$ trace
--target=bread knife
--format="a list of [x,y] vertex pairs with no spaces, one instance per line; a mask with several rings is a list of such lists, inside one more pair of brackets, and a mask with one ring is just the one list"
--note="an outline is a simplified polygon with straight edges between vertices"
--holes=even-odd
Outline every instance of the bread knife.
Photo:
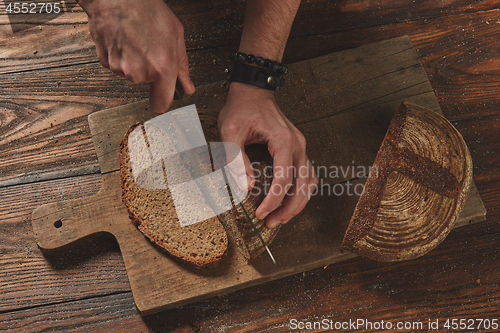
[[[251,225],[254,231],[257,235],[265,249],[272,261],[275,265],[277,264],[269,248],[265,242],[262,236],[258,230],[255,224],[242,203],[242,200],[238,197],[236,193],[232,193],[236,198],[238,202],[240,207],[244,213],[247,219]],[[178,99],[182,107],[186,106],[185,105],[182,98],[184,93],[184,89],[181,83],[177,78],[175,89],[174,99]],[[227,184],[229,184],[228,180],[226,177],[226,172],[223,172],[224,177]],[[234,182],[234,177],[233,180]]]

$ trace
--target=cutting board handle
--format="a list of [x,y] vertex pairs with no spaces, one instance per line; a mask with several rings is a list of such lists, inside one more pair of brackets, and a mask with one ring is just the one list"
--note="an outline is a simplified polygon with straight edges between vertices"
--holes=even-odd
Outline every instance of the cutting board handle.
[[99,224],[93,223],[95,219],[95,211],[91,205],[99,200],[99,193],[94,196],[42,205],[35,210],[32,215],[32,224],[36,240],[39,247],[43,250],[51,251],[52,250],[57,250],[83,239],[88,236],[102,231]]
[[133,228],[132,224],[128,218],[128,214],[121,200],[120,189],[114,190],[111,185],[119,181],[119,172],[114,172],[103,176],[103,181],[102,186],[99,192],[92,196],[49,204],[38,207],[32,214],[32,223],[33,229],[38,246],[45,251],[59,250],[83,240],[89,236],[104,232],[116,235],[116,229],[120,230],[127,226]]

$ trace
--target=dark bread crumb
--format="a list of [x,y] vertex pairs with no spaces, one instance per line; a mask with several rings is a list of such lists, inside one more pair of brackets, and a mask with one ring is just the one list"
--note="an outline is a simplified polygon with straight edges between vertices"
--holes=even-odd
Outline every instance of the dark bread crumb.
[[128,210],[131,220],[146,237],[173,256],[189,264],[202,267],[218,261],[225,256],[228,245],[227,235],[223,227],[216,217],[189,226],[181,227],[177,215],[169,189],[162,190],[141,188],[135,183],[132,171],[128,146],[130,134],[141,124],[136,124],[129,129],[120,145],[120,170],[122,194],[122,198]]

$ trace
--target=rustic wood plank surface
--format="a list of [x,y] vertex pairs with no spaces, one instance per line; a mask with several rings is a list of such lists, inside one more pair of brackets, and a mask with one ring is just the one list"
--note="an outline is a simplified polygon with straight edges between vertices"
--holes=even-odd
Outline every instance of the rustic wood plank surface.
[[[55,202],[37,208],[32,217],[32,225],[38,245],[45,251],[58,252],[93,234],[104,232],[114,235],[120,246],[136,305],[143,315],[174,307],[205,298],[351,258],[351,254],[339,249],[347,223],[357,201],[354,191],[360,181],[364,180],[383,139],[389,119],[403,100],[417,100],[423,105],[441,113],[434,95],[428,93],[431,88],[411,42],[408,37],[401,37],[290,65],[289,85],[282,91],[278,102],[291,121],[308,127],[300,127],[309,142],[309,157],[328,168],[328,175],[319,174],[321,185],[334,185],[334,190],[323,188],[292,224],[285,225],[270,247],[279,264],[274,267],[267,256],[262,256],[247,264],[241,254],[231,244],[228,256],[217,268],[201,272],[173,262],[145,240],[129,220],[127,211],[122,203],[119,175],[119,145],[129,127],[138,122],[158,116],[149,109],[147,101],[129,104],[95,113],[89,116],[89,123],[103,178],[102,188],[97,194],[85,198]],[[226,82],[217,82],[200,88],[194,95],[185,98],[184,104],[197,103],[202,124],[207,137],[217,138],[216,123],[218,111],[222,106],[227,90]],[[472,186],[467,207],[462,211],[456,225],[484,220],[484,208],[476,190]],[[331,167],[352,168],[348,175],[330,175]],[[302,112],[298,113],[294,108],[302,104]],[[336,184],[340,184],[343,195],[339,194]],[[363,168],[354,174],[355,165]]]
[[[0,155],[0,199],[1,203],[0,228],[0,328],[16,332],[52,330],[57,331],[108,331],[139,332],[290,331],[289,320],[293,318],[303,321],[327,318],[342,321],[359,318],[372,320],[417,320],[456,318],[498,318],[499,279],[500,161],[498,134],[500,127],[499,99],[500,27],[496,1],[393,1],[361,2],[352,0],[334,1],[303,1],[285,53],[285,62],[290,63],[398,36],[410,35],[444,113],[463,135],[469,147],[474,164],[474,179],[488,212],[488,222],[452,231],[445,241],[428,256],[409,262],[390,265],[359,259],[254,287],[222,297],[141,318],[134,306],[117,244],[108,238],[97,240],[61,258],[45,258],[34,245],[29,216],[34,207],[44,203],[85,196],[96,192],[100,186],[98,163],[85,119],[90,112],[147,98],[147,85],[132,86],[99,68],[86,27],[86,18],[77,5],[68,13],[48,22],[16,23],[26,29],[13,33],[8,18],[2,17],[0,25]],[[228,1],[175,1],[176,10],[185,26],[193,79],[197,85],[221,80],[227,52],[237,47],[242,15],[242,1],[237,2],[225,13]],[[69,106],[83,111],[76,115],[63,113]],[[211,3],[218,16],[205,15]]]
[[[284,57],[289,62],[311,58],[340,50],[406,34],[410,36],[425,67],[444,114],[451,120],[494,113],[498,102],[495,89],[500,84],[496,65],[500,59],[496,39],[500,31],[500,26],[497,22],[497,10],[475,12],[470,10],[461,13],[458,9],[463,8],[463,2],[455,8],[453,3],[442,10],[449,14],[444,16],[434,15],[392,24],[364,27],[360,18],[356,28],[348,29],[344,26],[336,25],[325,33],[291,38]],[[76,49],[71,53],[47,54],[47,61],[60,57],[61,63],[49,67],[45,70],[24,72],[18,68],[12,70],[18,74],[4,76],[0,86],[3,93],[0,99],[2,106],[10,115],[1,125],[9,127],[7,131],[0,133],[0,139],[10,148],[18,144],[42,143],[45,147],[51,147],[55,144],[38,125],[68,105],[88,110],[87,113],[147,97],[147,85],[133,86],[100,68],[92,51],[90,38],[82,26],[81,38],[63,43],[58,42],[67,29],[76,29],[69,25],[51,25],[44,28],[52,30],[33,39],[33,34],[38,34],[37,26],[22,32],[29,37],[19,45],[5,27],[6,38],[2,42],[6,44],[1,66],[7,66],[14,61],[29,66],[40,52],[34,55],[32,50],[19,51],[34,42],[46,45],[45,40],[52,40],[59,45]],[[37,149],[23,149],[20,153],[0,169],[0,184],[10,184],[34,180],[37,175],[43,179],[52,179],[58,170],[66,171],[70,168],[75,171],[75,155],[62,155],[58,164],[49,171],[45,167],[45,163],[52,163],[49,156],[39,154]],[[197,85],[222,80],[225,74],[219,69],[226,64],[226,53],[237,45],[229,42],[227,46],[218,46],[208,49],[193,49],[189,53],[193,78]],[[92,154],[92,142],[88,139],[89,133],[84,124],[73,125],[73,121],[66,119],[61,124],[75,126],[84,131],[87,140],[79,140],[89,154],[83,158],[97,162]],[[93,57],[94,61],[84,60],[81,65],[68,66],[72,54],[79,55],[87,52]],[[322,14],[321,0],[313,4],[303,4],[306,11],[317,5],[317,15]],[[67,146],[58,140],[56,150],[70,149],[71,141]],[[38,117],[28,118],[23,113],[34,113],[39,112]],[[28,136],[31,127],[37,128],[36,136]],[[17,142],[15,134],[22,135],[25,141]],[[364,15],[373,16],[374,12],[367,11]],[[81,170],[81,172],[99,172],[95,168],[91,171]],[[457,10],[457,15],[449,15],[452,10]],[[394,17],[394,22],[400,22],[402,18]],[[14,126],[22,121],[18,117],[24,118],[22,125]],[[480,2],[481,10],[487,2]],[[344,15],[333,15],[343,20]],[[433,8],[429,1],[424,5]],[[292,35],[300,33],[293,29]],[[19,56],[9,56],[18,52]],[[26,132],[19,133],[21,127]],[[104,91],[107,97],[101,97]],[[433,34],[428,31],[439,31]],[[45,46],[49,51],[53,48]],[[443,98],[444,94],[451,98]]]

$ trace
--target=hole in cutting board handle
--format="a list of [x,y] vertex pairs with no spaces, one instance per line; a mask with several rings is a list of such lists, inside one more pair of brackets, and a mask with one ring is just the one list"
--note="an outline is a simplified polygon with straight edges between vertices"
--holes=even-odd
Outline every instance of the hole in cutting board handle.
[[55,228],[59,228],[62,227],[62,221],[60,220],[58,220],[54,222],[54,226]]

